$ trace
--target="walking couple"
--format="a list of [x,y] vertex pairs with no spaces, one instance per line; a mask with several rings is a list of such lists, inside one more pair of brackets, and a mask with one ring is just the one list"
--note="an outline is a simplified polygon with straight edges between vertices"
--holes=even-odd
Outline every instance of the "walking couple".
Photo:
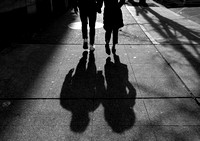
[[83,47],[84,49],[88,49],[88,34],[87,25],[89,20],[89,32],[90,44],[89,49],[92,51],[96,50],[95,49],[94,45],[95,39],[95,26],[97,15],[97,13],[101,13],[101,9],[104,2],[104,11],[103,20],[105,32],[105,50],[108,55],[110,55],[111,51],[110,50],[109,43],[111,38],[111,34],[113,34],[113,43],[112,52],[115,53],[116,51],[115,46],[118,42],[118,32],[119,28],[123,27],[123,21],[121,8],[122,6],[125,2],[125,0],[115,0],[75,0],[74,6],[74,10],[77,14],[79,8],[80,17],[82,24],[82,29]]

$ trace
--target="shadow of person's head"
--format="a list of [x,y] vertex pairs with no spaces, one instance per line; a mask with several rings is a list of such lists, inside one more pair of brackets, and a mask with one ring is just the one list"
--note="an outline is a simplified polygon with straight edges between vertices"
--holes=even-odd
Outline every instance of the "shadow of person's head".
[[[75,109],[72,111],[70,112],[72,112],[72,116],[70,124],[70,128],[73,132],[80,133],[84,132],[86,129],[90,121],[89,114],[87,110],[82,108],[86,108],[83,105],[85,104],[82,104],[88,102],[84,100],[75,100],[72,102],[76,102],[78,106],[76,108],[77,108],[75,111]],[[83,102],[80,102],[81,101]]]

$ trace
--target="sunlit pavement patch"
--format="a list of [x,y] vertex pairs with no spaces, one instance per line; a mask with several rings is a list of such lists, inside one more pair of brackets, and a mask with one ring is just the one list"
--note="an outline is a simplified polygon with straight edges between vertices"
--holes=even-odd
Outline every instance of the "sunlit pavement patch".
[[[68,27],[72,29],[81,30],[81,26],[82,28],[81,22],[74,22],[68,25]],[[97,29],[98,28],[102,28],[103,27],[103,23],[97,22],[96,23],[95,28]],[[89,29],[89,24],[88,27]]]

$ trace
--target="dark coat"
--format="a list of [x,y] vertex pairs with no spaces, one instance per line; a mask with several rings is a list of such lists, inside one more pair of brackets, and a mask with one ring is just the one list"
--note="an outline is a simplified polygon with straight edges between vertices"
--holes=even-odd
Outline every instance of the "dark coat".
[[105,7],[104,10],[104,16],[103,20],[104,24],[104,28],[105,30],[110,29],[117,28],[117,29],[122,27],[124,26],[123,21],[123,17],[121,9],[121,6],[124,4],[125,0],[120,0],[120,2],[117,1],[119,0],[103,0],[104,2]]
[[94,11],[99,11],[100,8],[101,10],[101,3],[100,5],[101,1],[102,0],[74,0],[74,5],[73,3],[74,6],[72,7],[79,7],[80,10],[87,11],[91,11],[96,10]]

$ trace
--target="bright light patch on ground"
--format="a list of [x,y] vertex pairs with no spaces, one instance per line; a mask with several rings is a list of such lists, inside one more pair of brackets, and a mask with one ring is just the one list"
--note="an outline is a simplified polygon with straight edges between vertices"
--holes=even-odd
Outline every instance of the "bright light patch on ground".
[[[81,22],[74,22],[70,24],[67,26],[72,29],[81,30]],[[97,22],[96,23],[95,28],[97,29],[98,28],[102,28],[103,27],[103,23]],[[89,30],[89,26],[88,24],[88,28]]]

